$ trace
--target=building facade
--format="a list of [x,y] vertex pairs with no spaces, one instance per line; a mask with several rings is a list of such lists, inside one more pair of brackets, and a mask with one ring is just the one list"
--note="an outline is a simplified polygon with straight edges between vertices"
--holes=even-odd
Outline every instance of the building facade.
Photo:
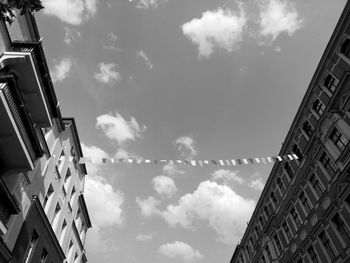
[[23,263],[56,263],[61,262],[76,263],[87,262],[84,247],[86,233],[91,224],[84,197],[84,180],[87,173],[85,165],[78,162],[83,155],[76,125],[74,118],[62,118],[58,102],[51,79],[41,41],[33,15],[27,13],[22,16],[18,14],[15,22],[10,25],[2,21],[0,23],[0,145],[0,262]]
[[231,259],[231,263],[244,263],[253,262],[266,263],[281,262],[310,263],[350,262],[350,109],[350,4],[348,1],[308,88],[285,140],[279,155],[283,155],[292,152],[298,155],[299,160],[281,163],[275,163],[270,175],[243,237],[237,246]]

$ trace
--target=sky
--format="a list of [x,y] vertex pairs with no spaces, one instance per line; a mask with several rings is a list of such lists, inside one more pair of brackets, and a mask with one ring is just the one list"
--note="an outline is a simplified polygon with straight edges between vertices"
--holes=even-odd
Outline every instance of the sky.
[[228,159],[277,155],[327,43],[347,0],[250,0],[244,1],[226,0],[42,0],[45,8],[35,15],[63,117],[75,117],[84,154],[89,159],[85,190],[86,200],[93,226],[88,232],[86,243],[88,262],[163,263],[188,262],[214,263],[228,262],[241,238],[271,169],[271,165],[254,164],[236,167],[221,167],[213,165],[205,167],[163,164],[141,165],[102,163],[101,158],[190,159],[197,160]]

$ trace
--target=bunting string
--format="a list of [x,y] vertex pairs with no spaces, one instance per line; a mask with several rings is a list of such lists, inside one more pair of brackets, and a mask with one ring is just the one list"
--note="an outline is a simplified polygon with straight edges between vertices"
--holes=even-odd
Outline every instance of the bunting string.
[[[155,160],[139,158],[119,158],[121,159],[113,158],[102,158],[99,160],[94,159],[85,157],[81,157],[78,162],[80,164],[84,164],[88,162],[97,163],[101,163],[108,164],[106,163],[119,164],[123,163],[128,164],[134,164],[138,165],[145,164],[159,164],[163,165],[167,164],[174,165],[185,165],[202,167],[210,165],[219,166],[235,166],[255,164],[268,164],[278,162],[297,160],[300,158],[295,154],[289,154],[282,156],[274,156],[260,157],[250,158],[230,159],[208,160],[185,160],[179,159],[171,160],[159,159]],[[72,160],[69,161],[73,161],[73,157],[68,157]]]

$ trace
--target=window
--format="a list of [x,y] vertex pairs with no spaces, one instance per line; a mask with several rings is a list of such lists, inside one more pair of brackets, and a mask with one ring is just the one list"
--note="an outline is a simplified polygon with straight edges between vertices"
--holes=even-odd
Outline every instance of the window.
[[47,204],[49,201],[50,199],[51,201],[51,197],[54,192],[53,186],[50,184],[46,195],[43,202],[43,208],[45,209]]
[[71,172],[69,168],[68,168],[66,173],[65,180],[65,185],[71,177]]
[[31,261],[31,258],[33,254],[35,247],[35,246],[37,242],[39,237],[36,231],[34,230],[33,232],[27,248],[26,254],[24,258],[24,262],[27,263]]
[[[289,162],[285,163],[284,167],[287,174],[290,180],[292,180],[294,177],[294,173],[289,163],[287,163]],[[299,158],[301,157],[299,156],[298,156]]]
[[56,225],[57,227],[57,223],[59,216],[59,214],[61,210],[61,207],[59,203],[57,203],[56,206],[53,217],[53,225],[52,223],[54,230],[55,228]]
[[268,218],[270,215],[269,211],[267,207],[267,205],[265,205],[263,209],[263,210],[265,214],[267,219],[268,219]]
[[79,254],[75,253],[74,260],[74,262],[77,262],[78,255]]
[[336,79],[330,74],[325,78],[324,85],[327,89],[333,93],[335,91],[337,83]]
[[282,225],[282,227],[287,237],[288,242],[292,239],[292,235],[289,227],[286,221],[284,221]]
[[278,201],[274,192],[271,192],[270,196],[274,206],[277,206],[278,205]]
[[251,257],[251,253],[250,249],[248,245],[246,245],[245,248],[249,258]]
[[269,260],[270,263],[272,261],[272,257],[269,247],[268,246],[269,245],[265,246],[265,249],[267,256]]
[[282,193],[286,190],[286,188],[281,178],[278,178],[277,180],[277,184],[280,189]]
[[306,195],[304,191],[299,195],[299,199],[302,204],[302,205],[306,212],[306,215],[308,215],[312,209],[312,205],[310,201]]
[[76,191],[74,185],[71,192],[70,201],[70,205],[73,206],[74,199]]
[[298,229],[299,227],[300,229],[301,223],[301,221],[299,216],[294,206],[290,211],[290,213]]
[[46,249],[44,247],[40,258],[40,263],[45,263],[47,258],[48,253]]
[[259,230],[257,226],[255,226],[254,229],[256,231],[254,231],[256,238],[257,241],[259,238]]
[[277,248],[280,254],[281,253],[282,253],[283,250],[282,247],[280,240],[278,236],[278,234],[275,234],[273,237],[273,239]]
[[65,158],[65,154],[63,150],[62,150],[59,157],[58,162],[58,166],[60,169],[61,167],[60,168],[61,165],[62,164],[63,164]]
[[309,121],[306,120],[303,124],[302,128],[305,133],[306,133],[308,137],[311,137],[314,130]]
[[348,39],[346,39],[342,44],[341,46],[340,53],[344,55],[349,58],[350,58],[350,40]]
[[65,218],[62,224],[60,236],[60,243],[62,244],[63,241],[65,236],[65,232],[67,224]]
[[264,255],[263,254],[260,260],[261,263],[267,263],[266,259]]
[[262,216],[260,216],[259,219],[259,221],[262,227],[264,226],[264,220]]
[[300,159],[297,159],[301,162],[303,158],[303,155],[301,150],[296,143],[295,145],[294,143],[292,150],[298,157]]
[[320,116],[322,115],[326,107],[319,99],[316,99],[313,103],[312,109]]
[[339,132],[337,128],[334,128],[329,137],[329,138],[333,143],[339,150],[341,152],[343,151],[348,143],[348,139],[342,134]]
[[321,156],[319,160],[330,176],[332,177],[334,176],[336,172],[336,168],[332,161],[330,159],[328,155],[324,152]]
[[312,245],[307,249],[307,253],[308,253],[311,260],[311,262],[315,263],[319,263],[319,261],[316,253],[315,250]]
[[336,257],[335,252],[330,242],[329,238],[325,232],[326,231],[322,231],[319,235],[319,238],[322,244],[326,251],[332,262],[334,261]]
[[332,217],[331,221],[334,225],[336,229],[341,236],[346,245],[348,245],[350,242],[350,232],[347,226],[344,222],[340,215],[337,213]]
[[315,174],[312,174],[309,179],[309,182],[314,190],[315,190],[316,193],[318,198],[322,196],[323,192],[325,191],[325,187],[321,184],[318,178]]

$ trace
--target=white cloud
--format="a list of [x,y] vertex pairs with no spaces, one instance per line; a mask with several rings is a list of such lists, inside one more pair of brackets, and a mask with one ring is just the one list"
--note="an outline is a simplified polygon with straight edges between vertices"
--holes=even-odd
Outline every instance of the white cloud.
[[152,235],[144,234],[139,234],[136,236],[136,240],[145,242],[151,240],[153,238]]
[[205,11],[200,19],[196,18],[182,25],[182,30],[183,34],[196,45],[198,45],[199,56],[208,58],[213,52],[215,48],[220,48],[228,52],[231,52],[237,50],[242,39],[243,30],[247,21],[246,16],[241,6],[238,14],[228,9],[219,9],[215,11]]
[[78,31],[67,28],[69,27],[64,27],[65,34],[64,38],[64,42],[68,45],[71,45],[73,41],[75,41],[80,37],[81,33]]
[[178,257],[185,261],[191,261],[201,259],[203,258],[203,256],[199,251],[192,248],[189,244],[180,241],[176,241],[172,243],[168,243],[161,245],[158,251],[161,255],[171,258],[175,258]]
[[179,137],[175,142],[176,146],[177,144],[178,149],[181,153],[182,156],[186,158],[192,158],[197,155],[197,151],[195,148],[195,141],[190,137]]
[[116,225],[120,225],[123,223],[122,212],[122,205],[124,201],[124,197],[123,193],[114,191],[111,185],[104,181],[102,177],[98,176],[87,176],[85,183],[85,193],[86,201],[91,219],[94,225],[95,226],[100,227]]
[[236,182],[240,184],[242,184],[244,180],[239,176],[238,175],[238,171],[234,171],[222,169],[218,169],[220,170],[216,170],[213,174],[212,172],[212,178],[214,181],[218,181],[222,180],[225,184],[232,182]]
[[47,15],[55,16],[64,22],[74,25],[79,25],[91,17],[96,13],[97,9],[97,0],[43,0],[42,2],[44,7],[43,12]]
[[112,84],[121,79],[121,76],[119,72],[115,71],[115,67],[118,65],[114,63],[108,63],[100,62],[102,63],[98,63],[99,71],[94,73],[94,78],[100,82],[106,84]]
[[165,175],[171,176],[183,174],[185,173],[185,171],[178,169],[178,168],[175,164],[167,163],[167,164],[163,166],[162,171]]
[[[165,2],[168,0],[139,0],[136,6],[137,8],[146,9],[150,9],[150,8],[154,9],[158,7],[161,2]],[[129,2],[133,2],[133,0],[129,0]]]
[[249,187],[250,187],[256,190],[261,191],[263,190],[265,184],[262,178],[258,178],[250,182]]
[[246,227],[246,223],[250,218],[255,206],[255,202],[252,200],[245,199],[237,194],[227,186],[219,185],[215,182],[207,181],[203,181],[192,194],[186,194],[180,198],[177,205],[171,205],[167,206],[166,210],[161,212],[155,208],[150,215],[155,214],[161,215],[171,226],[179,225],[185,228],[192,228],[194,220],[203,220],[207,221],[209,226],[215,230],[220,241],[229,244],[237,244],[243,234]]
[[112,139],[117,141],[119,145],[129,140],[134,140],[139,137],[141,137],[141,133],[146,130],[146,126],[140,126],[134,117],[131,117],[129,121],[124,118],[124,117],[117,112],[116,111],[116,115],[108,114],[101,115],[97,117],[97,122],[96,127],[102,130],[108,138]]
[[141,214],[145,217],[149,217],[155,214],[159,214],[159,209],[157,208],[160,203],[160,201],[151,196],[150,195],[147,199],[143,200],[142,200],[138,197],[136,198],[136,202],[138,206],[139,206],[141,210]]
[[263,42],[270,43],[274,41],[280,34],[284,32],[291,36],[295,33],[295,31],[302,27],[302,21],[299,17],[298,13],[294,6],[291,3],[284,0],[265,0],[261,2],[260,7],[259,23],[260,27],[259,33],[260,37],[264,39]]
[[62,58],[60,61],[56,62],[52,71],[51,72],[52,81],[54,82],[58,82],[62,81],[69,76],[69,72],[70,72],[72,67],[72,63],[71,59],[67,58]]
[[151,61],[144,51],[142,50],[141,50],[137,52],[137,55],[143,59],[145,61],[146,65],[149,69],[150,70],[154,69],[153,68],[153,65]]
[[159,195],[169,197],[173,196],[177,191],[177,188],[173,179],[167,176],[161,175],[159,176],[157,176],[152,179],[153,187],[154,189]]

